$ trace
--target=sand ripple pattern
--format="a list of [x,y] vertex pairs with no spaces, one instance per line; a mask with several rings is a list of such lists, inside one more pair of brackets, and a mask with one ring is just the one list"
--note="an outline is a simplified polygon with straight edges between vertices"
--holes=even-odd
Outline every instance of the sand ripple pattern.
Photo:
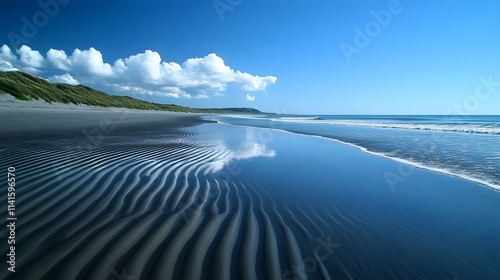
[[[115,135],[93,150],[68,150],[63,143],[45,139],[36,139],[21,146],[13,144],[2,147],[0,166],[15,165],[17,172],[17,215],[20,222],[17,228],[17,271],[15,275],[4,270],[0,271],[0,279],[194,279],[444,279],[450,274],[429,270],[416,271],[406,265],[405,256],[388,260],[366,247],[367,240],[376,240],[372,244],[382,243],[392,256],[396,255],[398,241],[380,218],[388,213],[378,213],[366,205],[355,205],[337,196],[311,193],[307,196],[299,196],[283,187],[273,187],[256,182],[229,181],[209,172],[212,162],[227,153],[208,142],[192,140],[187,132],[177,127],[145,135]],[[400,234],[410,236],[414,230],[401,220]],[[467,260],[454,259],[457,268],[471,266]],[[0,200],[5,202],[5,186],[1,186]],[[3,240],[7,231],[4,227],[0,231]],[[6,247],[2,246],[0,254],[6,256]],[[383,236],[394,237],[391,244]],[[346,205],[351,205],[351,212],[339,209],[347,209]]]
[[[12,145],[2,150],[1,166],[11,165],[16,167],[18,177],[17,202],[17,215],[20,222],[17,228],[17,254],[16,275],[0,271],[1,279],[123,279],[124,275],[142,279],[281,279],[283,273],[304,258],[308,242],[315,241],[300,231],[312,225],[303,225],[287,212],[281,215],[272,199],[250,184],[220,179],[206,172],[213,161],[223,156],[224,152],[209,143],[188,141],[189,135],[179,129],[172,129],[167,140],[154,137],[145,140],[142,136],[136,138],[110,137],[106,143],[90,151],[69,150],[59,143],[41,140],[19,147]],[[6,189],[2,187],[2,201],[6,200]],[[1,253],[4,257],[7,252],[4,245]],[[8,231],[1,229],[2,238]]]

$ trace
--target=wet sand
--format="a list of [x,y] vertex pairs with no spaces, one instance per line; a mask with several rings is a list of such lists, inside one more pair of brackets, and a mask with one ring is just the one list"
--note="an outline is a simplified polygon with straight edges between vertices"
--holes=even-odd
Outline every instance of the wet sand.
[[[16,210],[18,221],[16,240],[16,274],[1,269],[1,279],[110,279],[128,276],[137,279],[496,279],[500,274],[498,266],[500,244],[499,193],[457,178],[408,167],[393,161],[367,154],[355,148],[328,140],[263,129],[236,127],[204,122],[198,115],[152,112],[94,109],[0,108],[2,123],[0,141],[0,165],[3,171],[9,166],[16,167]],[[398,173],[402,169],[408,174],[397,188],[390,188],[383,175],[387,171]],[[7,201],[5,183],[0,189],[0,201]],[[7,231],[4,226],[0,231],[3,240]],[[6,217],[6,209],[1,209],[2,217]],[[5,256],[6,248],[2,247],[0,253]]]

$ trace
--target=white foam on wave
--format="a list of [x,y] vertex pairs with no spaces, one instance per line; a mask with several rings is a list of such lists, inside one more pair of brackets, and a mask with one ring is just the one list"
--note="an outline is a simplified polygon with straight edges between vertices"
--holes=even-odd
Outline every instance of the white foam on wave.
[[[241,115],[236,114],[232,115],[216,115],[219,117],[226,117],[231,118],[244,119],[261,120],[271,120],[264,117],[258,117],[251,115]],[[215,121],[217,120],[210,119],[209,116],[204,116],[206,119]]]
[[489,181],[466,174],[440,167],[431,166],[424,163],[412,161],[405,159],[393,156],[388,155],[384,153],[376,152],[371,151],[364,147],[358,145],[333,138],[323,136],[289,131],[281,129],[273,128],[269,128],[253,126],[243,125],[237,125],[223,122],[219,120],[215,120],[217,123],[232,126],[257,128],[273,130],[292,134],[313,137],[324,139],[337,142],[357,148],[362,151],[373,155],[389,159],[404,164],[421,169],[456,177],[475,183],[485,186],[496,191],[500,191],[500,185]]
[[290,122],[334,125],[353,126],[357,126],[379,128],[411,129],[420,130],[455,132],[489,134],[500,134],[500,127],[498,124],[474,123],[409,123],[387,122],[373,122],[349,120],[323,120],[307,118],[273,118],[272,121]]
[[[318,116],[314,116],[316,117],[281,117],[277,119],[280,120],[289,120],[294,121],[294,120],[298,121],[303,120],[320,120],[320,117]],[[275,119],[270,119],[273,120],[277,120]]]

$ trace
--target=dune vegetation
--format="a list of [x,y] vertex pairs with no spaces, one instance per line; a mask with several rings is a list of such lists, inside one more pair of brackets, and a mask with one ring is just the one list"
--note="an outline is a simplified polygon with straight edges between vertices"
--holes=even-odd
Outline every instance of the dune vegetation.
[[153,103],[127,96],[111,95],[84,85],[72,85],[60,83],[51,83],[42,78],[18,71],[0,71],[0,94],[7,93],[20,100],[26,101],[36,99],[51,103],[53,102],[79,104],[94,106],[150,110],[170,111],[175,112],[212,113],[240,113],[257,114],[261,111],[251,108],[193,108],[171,104],[165,104]]

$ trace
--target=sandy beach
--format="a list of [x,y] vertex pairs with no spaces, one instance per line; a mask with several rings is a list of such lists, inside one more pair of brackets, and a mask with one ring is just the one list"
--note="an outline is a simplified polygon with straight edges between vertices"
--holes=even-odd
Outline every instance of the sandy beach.
[[[140,279],[495,279],[499,278],[500,221],[498,217],[500,193],[465,180],[412,167],[364,152],[355,147],[324,139],[259,128],[232,126],[206,121],[200,115],[70,106],[26,106],[4,100],[0,105],[0,165],[3,171],[12,165],[16,170],[16,214],[18,218],[16,230],[16,274],[0,271],[1,279],[122,279],[123,275]],[[389,172],[408,174],[397,188],[390,187],[382,174]],[[6,185],[2,184],[0,200],[6,202]],[[8,233],[6,228],[1,228],[0,235],[4,240]],[[1,255],[9,253],[2,246]]]
[[116,127],[130,126],[142,123],[148,123],[161,122],[174,124],[183,120],[188,120],[190,116],[199,116],[199,114],[194,114],[157,111],[151,111],[117,108],[110,108],[70,104],[52,103],[48,103],[41,101],[20,101],[7,94],[0,94],[0,117],[2,117],[2,122],[0,122],[0,129],[4,134],[18,132],[44,132],[61,129],[72,128],[78,129],[87,127],[105,131],[111,131]]

